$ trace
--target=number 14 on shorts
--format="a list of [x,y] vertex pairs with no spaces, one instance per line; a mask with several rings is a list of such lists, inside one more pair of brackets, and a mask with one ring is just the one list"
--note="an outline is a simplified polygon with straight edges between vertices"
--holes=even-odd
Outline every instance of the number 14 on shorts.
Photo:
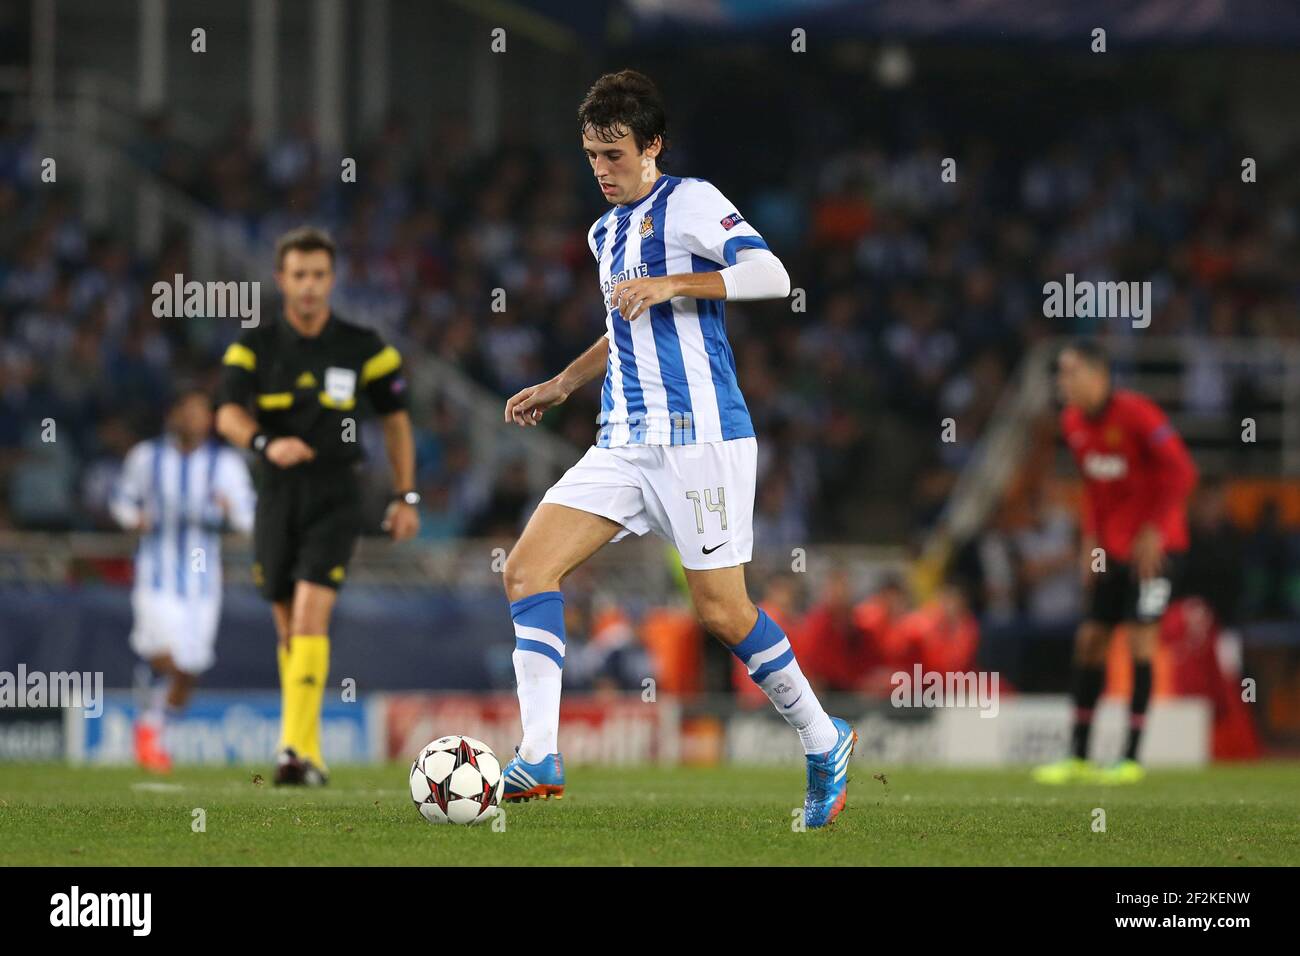
[[726,509],[725,488],[720,486],[715,489],[703,488],[703,500],[700,491],[694,490],[685,491],[685,496],[692,501],[694,506],[698,533],[704,535],[705,531],[704,511],[718,513],[721,531],[728,531]]

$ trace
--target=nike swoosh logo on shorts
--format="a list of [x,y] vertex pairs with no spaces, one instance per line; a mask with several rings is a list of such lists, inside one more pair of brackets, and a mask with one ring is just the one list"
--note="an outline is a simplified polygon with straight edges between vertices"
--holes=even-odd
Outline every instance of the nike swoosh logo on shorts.
[[728,542],[725,541],[711,548],[706,547],[702,546],[702,553],[706,555],[710,554]]

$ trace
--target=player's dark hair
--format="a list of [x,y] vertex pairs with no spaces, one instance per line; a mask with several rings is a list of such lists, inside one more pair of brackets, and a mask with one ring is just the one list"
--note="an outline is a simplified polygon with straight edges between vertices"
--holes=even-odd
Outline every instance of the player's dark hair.
[[1061,349],[1061,353],[1069,351],[1074,353],[1091,366],[1104,370],[1109,370],[1109,357],[1105,349],[1097,340],[1080,338],[1071,341]]
[[285,256],[291,251],[309,252],[324,251],[328,253],[332,267],[335,261],[336,249],[335,243],[327,232],[315,227],[306,226],[292,229],[278,238],[275,248],[276,271],[282,269]]
[[642,73],[629,69],[601,76],[589,90],[578,109],[579,130],[607,144],[630,132],[641,152],[657,138],[661,138],[661,151],[667,148],[667,119],[663,99],[652,81]]

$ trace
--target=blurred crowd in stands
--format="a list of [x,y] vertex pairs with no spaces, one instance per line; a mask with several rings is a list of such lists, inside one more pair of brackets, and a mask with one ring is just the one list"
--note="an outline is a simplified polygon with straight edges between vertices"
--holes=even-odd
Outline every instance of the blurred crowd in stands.
[[[1094,574],[1083,557],[1074,516],[1077,506],[1064,483],[1039,481],[1022,499],[1010,497],[994,522],[956,557],[944,582],[929,597],[920,597],[908,576],[885,574],[868,581],[856,580],[842,568],[811,576],[764,567],[751,576],[755,599],[789,636],[807,676],[818,690],[888,696],[900,672],[962,673],[975,670],[998,671],[1008,691],[1063,691],[1074,636]],[[1224,484],[1211,478],[1198,489],[1189,508],[1190,547],[1161,639],[1169,656],[1166,689],[1194,685],[1208,669],[1218,674],[1215,654],[1240,655],[1241,628],[1251,622],[1275,622],[1255,633],[1266,644],[1282,640],[1300,617],[1300,573],[1293,546],[1276,515],[1266,515],[1252,532],[1244,532],[1230,519]],[[567,680],[582,689],[637,691],[650,674],[665,692],[685,694],[731,687],[742,699],[762,706],[767,701],[735,659],[704,635],[685,603],[648,607],[639,616],[603,595],[593,577],[580,573],[566,585]],[[1122,643],[1115,654],[1127,662]]]
[[[1189,342],[1183,413],[1228,420],[1249,400],[1252,368],[1215,355],[1216,336],[1297,338],[1297,213],[1286,175],[1265,175],[1243,192],[1235,146],[1222,131],[1194,134],[1135,110],[1044,144],[1037,129],[962,142],[956,184],[938,176],[946,149],[925,129],[881,141],[849,131],[787,157],[796,166],[778,180],[709,165],[704,142],[687,142],[688,173],[716,179],[787,264],[802,303],[732,304],[727,314],[740,380],[761,440],[755,537],[776,550],[814,540],[907,542],[934,521],[1020,356],[1043,336],[1095,330],[1098,320],[1048,320],[1042,317],[1042,283],[1070,272],[1083,279],[1149,278],[1156,288],[1155,334],[1210,336]],[[161,115],[142,123],[132,150],[135,163],[213,210],[225,229],[264,249],[285,229],[307,221],[330,228],[340,245],[336,311],[376,326],[409,354],[435,353],[501,397],[553,375],[603,333],[603,314],[584,232],[603,206],[578,153],[546,152],[517,129],[487,154],[475,150],[467,122],[448,117],[422,142],[397,115],[356,155],[357,183],[340,183],[334,158],[321,156],[304,121],[263,150],[241,122],[204,147],[179,140]],[[127,236],[85,227],[74,189],[41,185],[31,130],[5,124],[0,135],[0,527],[93,529],[110,527],[105,504],[122,457],[133,442],[156,433],[165,399],[180,381],[212,382],[224,346],[238,331],[236,320],[154,318],[151,283],[187,271],[191,250],[171,235],[148,261],[134,255]],[[454,409],[437,403],[415,412],[426,538],[516,533],[534,500],[519,461],[485,472]],[[1032,526],[1007,536],[995,528],[979,542],[982,611],[1067,617],[1077,600],[1065,586],[1064,542],[1074,531],[1069,513],[1043,505]],[[549,416],[549,426],[580,449],[593,439],[599,394],[592,387]],[[1298,567],[1296,536],[1273,528],[1274,550]],[[952,417],[960,441],[940,441],[940,421]],[[506,311],[488,308],[493,289],[506,290]],[[47,422],[57,423],[58,442],[41,440]]]
[[[903,578],[887,577],[862,595],[843,569],[835,569],[811,583],[806,575],[785,572],[761,575],[755,599],[789,637],[806,675],[819,691],[888,695],[893,674],[919,665],[926,671],[957,672],[975,669],[980,627],[960,586],[943,586],[930,601],[914,602]],[[732,689],[745,701],[767,705],[767,699],[735,657],[705,636],[686,603],[650,606],[638,617],[580,577],[566,585],[566,687],[590,690],[641,690],[645,677],[653,675],[662,693],[681,694]]]

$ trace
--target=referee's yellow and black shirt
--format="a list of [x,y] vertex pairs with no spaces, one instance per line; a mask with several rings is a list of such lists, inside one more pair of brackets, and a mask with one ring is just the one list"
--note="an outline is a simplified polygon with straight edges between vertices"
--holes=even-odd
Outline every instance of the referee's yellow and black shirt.
[[355,421],[368,410],[383,416],[408,407],[400,353],[373,331],[331,315],[316,337],[301,336],[280,313],[273,320],[247,332],[225,352],[217,404],[233,403],[252,408],[260,429],[270,437],[296,436],[315,450],[317,465],[354,463],[363,456]]

